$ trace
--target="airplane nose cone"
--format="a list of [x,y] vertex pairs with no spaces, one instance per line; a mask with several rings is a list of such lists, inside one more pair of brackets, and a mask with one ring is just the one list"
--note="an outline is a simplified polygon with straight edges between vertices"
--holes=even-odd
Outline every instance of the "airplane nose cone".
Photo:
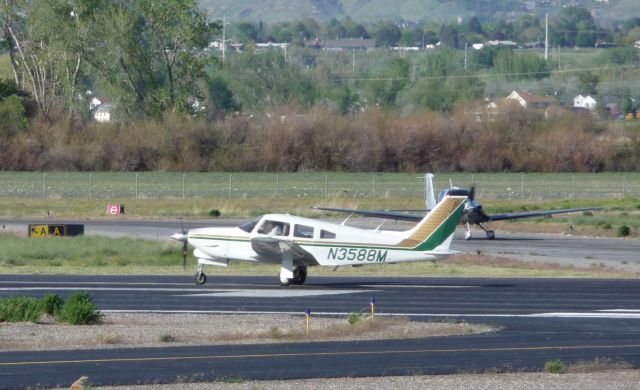
[[171,238],[181,242],[187,242],[188,240],[188,234],[186,233],[178,233],[171,235]]

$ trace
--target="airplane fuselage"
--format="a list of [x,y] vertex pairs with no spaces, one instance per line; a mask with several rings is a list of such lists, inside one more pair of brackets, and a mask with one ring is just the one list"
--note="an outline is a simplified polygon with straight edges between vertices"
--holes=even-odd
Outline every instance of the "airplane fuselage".
[[[316,265],[331,266],[376,264],[405,262],[443,259],[449,255],[449,251],[438,252],[437,248],[418,252],[408,243],[403,247],[397,247],[403,240],[398,231],[368,230],[306,218],[287,215],[272,214],[263,216],[249,232],[239,227],[233,228],[204,228],[190,230],[188,236],[189,243],[195,247],[194,255],[205,264],[226,265],[229,260],[259,261],[277,264],[282,261],[282,253],[277,251],[271,252],[264,249],[257,252],[252,244],[252,239],[272,237],[279,240],[285,240],[307,252],[315,261]],[[260,231],[266,222],[288,224],[287,231],[275,236]],[[306,237],[296,237],[296,235],[306,235]]]

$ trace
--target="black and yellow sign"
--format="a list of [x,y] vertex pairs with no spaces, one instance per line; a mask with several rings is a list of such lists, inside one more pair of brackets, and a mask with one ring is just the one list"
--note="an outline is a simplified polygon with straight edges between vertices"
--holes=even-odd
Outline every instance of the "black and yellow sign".
[[29,237],[71,236],[84,235],[84,225],[80,224],[29,224]]

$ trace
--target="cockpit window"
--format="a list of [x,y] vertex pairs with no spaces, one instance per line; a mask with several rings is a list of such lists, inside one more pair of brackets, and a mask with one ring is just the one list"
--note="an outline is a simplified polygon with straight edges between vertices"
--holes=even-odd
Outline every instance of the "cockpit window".
[[296,224],[294,228],[294,237],[307,238],[313,238],[314,232],[314,228],[311,226],[302,225]]
[[332,232],[324,230],[321,230],[320,234],[320,238],[323,239],[334,239],[336,238],[336,234]]
[[258,222],[258,220],[253,220],[244,223],[238,226],[239,228],[248,233],[251,233]]
[[269,220],[265,220],[258,231],[258,233],[269,235],[282,236],[288,236],[290,231],[290,224],[278,221]]

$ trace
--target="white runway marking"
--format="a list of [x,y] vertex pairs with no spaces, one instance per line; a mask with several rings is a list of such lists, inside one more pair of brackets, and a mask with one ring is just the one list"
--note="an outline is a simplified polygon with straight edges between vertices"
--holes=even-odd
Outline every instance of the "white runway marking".
[[370,285],[360,285],[361,287],[370,288],[409,288],[422,289],[420,288],[429,289],[462,288],[478,288],[481,286],[471,285],[399,285],[384,284],[376,285]]
[[349,294],[365,292],[372,292],[369,290],[306,290],[284,289],[259,289],[257,290],[243,289],[241,290],[229,290],[206,293],[194,294],[185,294],[180,296],[193,297],[232,297],[255,298],[283,298],[302,297],[324,295],[328,295]]
[[233,297],[256,298],[280,298],[346,294],[350,294],[366,292],[372,293],[377,290],[339,290],[317,289],[298,290],[294,288],[262,289],[216,289],[194,288],[155,288],[141,287],[137,288],[131,287],[10,287],[8,288],[0,288],[0,291],[75,291],[79,290],[94,291],[146,292],[174,292],[174,296],[193,297]]
[[[376,313],[376,316],[392,317],[399,316],[403,317],[426,318],[453,318],[457,317],[468,318],[602,318],[613,319],[617,318],[636,319],[640,319],[640,313],[599,313],[595,312],[575,313],[544,313],[522,314],[497,314],[493,313],[481,314],[439,313],[400,313],[387,312],[383,313]],[[241,314],[274,315],[305,315],[303,313],[288,311],[262,311],[220,310],[197,310],[193,311],[181,310],[100,310],[104,313],[150,313],[173,314],[208,314],[227,315],[232,314],[236,315]],[[349,312],[312,312],[316,316],[347,316],[353,313]]]

